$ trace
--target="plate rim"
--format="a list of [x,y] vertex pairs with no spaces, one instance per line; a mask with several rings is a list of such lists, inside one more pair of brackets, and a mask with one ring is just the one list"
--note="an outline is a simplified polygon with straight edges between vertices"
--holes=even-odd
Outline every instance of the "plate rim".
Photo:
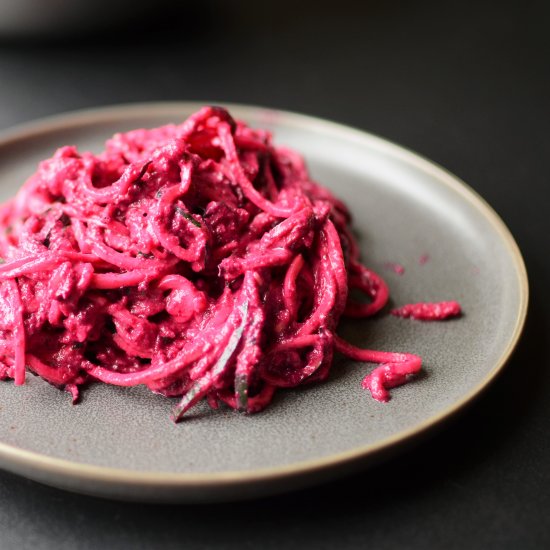
[[432,176],[442,185],[451,189],[478,211],[497,233],[512,258],[519,292],[519,302],[513,331],[499,358],[481,381],[458,401],[420,423],[377,442],[320,458],[299,461],[285,465],[239,471],[201,472],[191,473],[124,469],[96,465],[54,457],[20,448],[0,441],[0,459],[3,468],[45,482],[43,476],[37,477],[33,472],[53,475],[59,479],[83,480],[116,486],[182,489],[228,487],[260,482],[270,483],[296,477],[321,473],[364,461],[411,441],[441,425],[476,400],[491,384],[509,360],[520,338],[525,325],[529,298],[529,287],[526,267],[518,245],[506,225],[486,200],[461,179],[440,165],[417,153],[390,140],[354,127],[318,117],[280,109],[221,101],[170,101],[166,102],[142,102],[98,107],[71,111],[22,123],[0,131],[0,148],[54,131],[84,126],[105,121],[132,119],[147,112],[159,116],[185,110],[195,111],[204,105],[222,105],[232,111],[239,111],[239,118],[247,119],[247,112],[257,117],[261,112],[267,116],[276,114],[278,122],[291,126],[329,133],[382,152],[393,158],[403,161]]

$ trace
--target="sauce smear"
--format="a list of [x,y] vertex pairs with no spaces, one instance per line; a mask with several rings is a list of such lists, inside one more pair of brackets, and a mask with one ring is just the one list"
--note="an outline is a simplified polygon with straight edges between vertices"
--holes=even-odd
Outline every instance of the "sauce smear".
[[426,303],[420,303],[410,304],[391,310],[391,315],[407,318],[411,318],[426,321],[437,321],[459,316],[461,313],[461,307],[459,303],[455,301],[442,301],[444,302]]

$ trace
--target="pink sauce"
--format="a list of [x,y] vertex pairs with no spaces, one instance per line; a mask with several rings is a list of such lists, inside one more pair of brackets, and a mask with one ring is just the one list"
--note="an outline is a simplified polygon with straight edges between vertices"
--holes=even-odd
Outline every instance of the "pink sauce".
[[405,273],[405,269],[404,266],[398,263],[390,262],[385,262],[384,265],[386,268],[391,270],[395,273],[399,275],[403,275]]
[[391,314],[397,316],[405,318],[411,318],[426,321],[437,321],[459,316],[461,313],[461,307],[459,303],[455,301],[443,301],[445,302],[429,303],[418,303],[405,305],[399,308],[391,310]]

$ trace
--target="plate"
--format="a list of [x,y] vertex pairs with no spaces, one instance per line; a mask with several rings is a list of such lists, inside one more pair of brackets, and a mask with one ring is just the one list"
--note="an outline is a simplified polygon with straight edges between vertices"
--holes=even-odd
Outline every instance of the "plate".
[[[466,313],[459,319],[438,323],[421,323],[384,314],[372,319],[342,323],[341,333],[355,344],[380,349],[417,353],[424,358],[424,373],[413,382],[392,390],[393,399],[385,404],[374,401],[359,384],[371,366],[337,359],[327,383],[294,390],[281,391],[266,412],[250,416],[227,410],[211,411],[205,403],[178,426],[169,421],[170,401],[143,388],[123,388],[91,385],[78,406],[71,406],[68,395],[29,375],[27,384],[17,388],[10,382],[0,383],[0,466],[32,479],[69,490],[108,497],[149,501],[216,501],[250,498],[302,487],[364,467],[414,441],[442,423],[478,396],[501,370],[520,336],[526,314],[528,293],[526,272],[519,250],[504,224],[482,199],[450,173],[411,152],[372,135],[337,124],[297,114],[247,106],[228,105],[233,115],[252,125],[272,130],[276,143],[292,147],[304,154],[314,178],[326,185],[350,206],[365,263],[380,272],[389,284],[392,304],[457,299]],[[0,200],[10,197],[34,170],[38,161],[51,155],[58,146],[75,143],[81,150],[100,150],[105,139],[116,132],[180,121],[201,106],[197,103],[163,103],[104,108],[55,117],[11,130],[0,139]],[[392,261],[405,267],[402,275],[390,269]]]

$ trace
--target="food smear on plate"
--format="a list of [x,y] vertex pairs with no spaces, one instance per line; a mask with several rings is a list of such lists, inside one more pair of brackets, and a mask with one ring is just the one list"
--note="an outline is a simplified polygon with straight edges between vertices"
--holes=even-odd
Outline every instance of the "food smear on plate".
[[[381,277],[360,262],[358,246],[350,230],[350,215],[344,203],[311,179],[301,156],[288,148],[274,146],[269,132],[235,121],[223,107],[205,107],[180,124],[115,134],[98,156],[66,145],[41,164],[15,197],[0,208],[0,312],[0,377],[24,384],[27,369],[55,386],[68,391],[77,402],[81,385],[92,381],[121,386],[145,385],[153,392],[180,399],[171,416],[176,421],[203,398],[215,409],[222,403],[250,414],[266,408],[277,389],[326,380],[336,351],[358,361],[381,364],[363,380],[375,399],[387,401],[389,388],[402,383],[422,368],[417,355],[358,349],[336,335],[341,316],[364,318],[378,313],[388,301],[388,289]],[[349,299],[348,289],[363,291],[366,303]]]
[[430,259],[430,258],[429,254],[425,253],[420,256],[418,261],[419,265],[425,265]]
[[392,262],[385,262],[383,266],[392,271],[396,274],[398,275],[402,275],[405,273],[405,269],[403,265],[398,263]]
[[436,321],[456,317],[461,314],[461,307],[459,303],[455,301],[445,301],[441,302],[424,302],[405,305],[399,308],[392,309],[391,314],[395,316],[406,318],[411,318],[424,321]]

